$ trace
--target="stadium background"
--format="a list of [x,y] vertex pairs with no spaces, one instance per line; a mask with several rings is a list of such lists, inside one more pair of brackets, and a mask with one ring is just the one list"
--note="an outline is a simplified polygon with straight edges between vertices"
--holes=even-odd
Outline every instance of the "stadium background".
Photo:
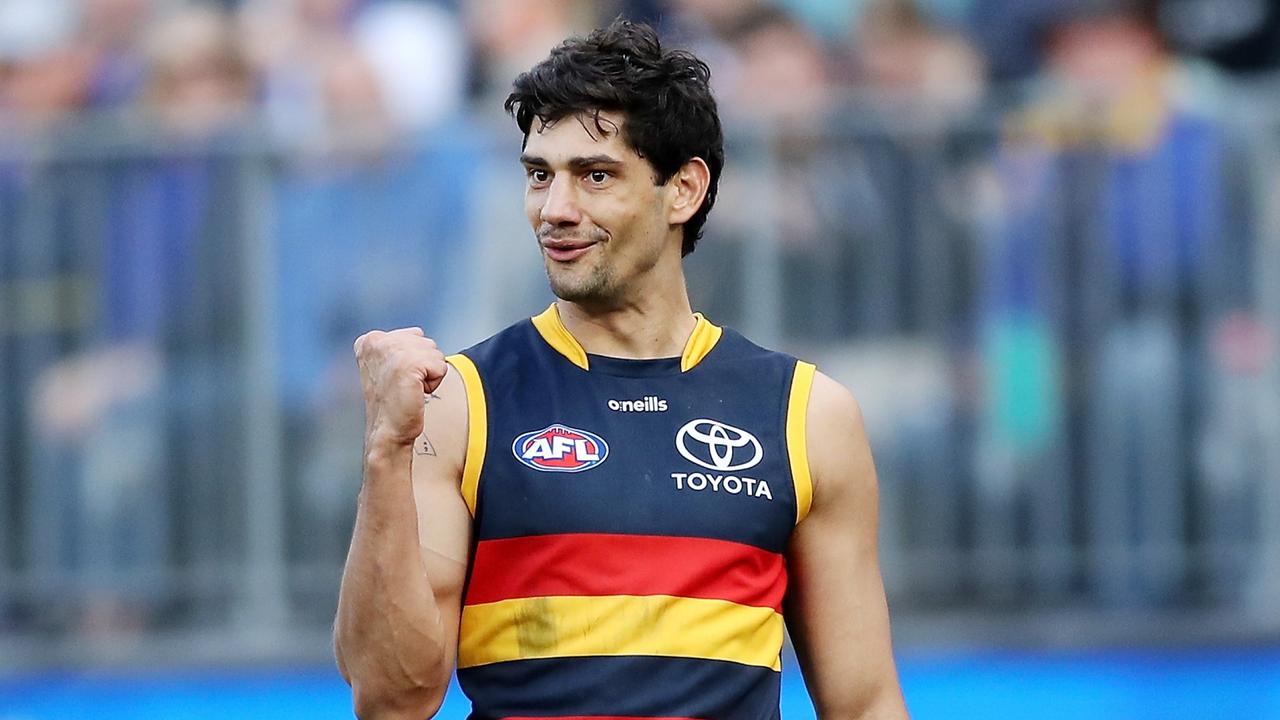
[[[687,263],[695,305],[720,322],[815,361],[860,396],[881,475],[882,552],[904,689],[914,718],[1280,718],[1280,173],[1280,6],[1266,0],[777,0],[453,0],[0,0],[0,719],[348,717],[349,697],[331,662],[329,629],[359,481],[362,414],[349,343],[365,328],[422,325],[446,347],[462,347],[549,301],[535,249],[519,210],[518,135],[499,107],[511,78],[564,36],[620,14],[650,21],[709,60],[726,122],[729,164],[705,240]],[[793,664],[788,663],[785,717],[812,717]],[[466,705],[454,691],[441,717],[462,717]]]

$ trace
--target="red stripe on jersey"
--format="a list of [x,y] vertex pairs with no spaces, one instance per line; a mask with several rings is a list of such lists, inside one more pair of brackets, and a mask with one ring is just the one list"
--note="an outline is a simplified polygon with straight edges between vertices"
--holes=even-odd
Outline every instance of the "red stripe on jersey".
[[465,604],[475,605],[517,598],[556,596],[660,595],[724,600],[743,605],[772,608],[780,613],[786,586],[785,561],[781,555],[736,542],[704,538],[603,534],[557,534],[480,541],[477,545]]

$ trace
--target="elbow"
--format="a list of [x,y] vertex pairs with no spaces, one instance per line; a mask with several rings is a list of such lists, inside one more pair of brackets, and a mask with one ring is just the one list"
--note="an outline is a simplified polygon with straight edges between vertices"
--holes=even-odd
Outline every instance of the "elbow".
[[910,720],[901,691],[895,686],[882,688],[874,694],[869,696],[837,698],[818,705],[816,715],[820,720]]
[[332,637],[332,647],[337,668],[341,677],[348,685],[352,685],[352,679],[344,659],[340,633],[338,631],[338,626],[335,622],[335,626]]
[[450,680],[450,673],[443,671],[420,677],[415,681],[403,676],[393,679],[397,674],[373,668],[360,662],[361,656],[345,657],[340,641],[335,641],[335,654],[339,671],[352,689],[353,711],[359,720],[421,720],[434,717],[442,705]]
[[340,619],[335,625],[333,643],[334,655],[339,672],[352,689],[353,710],[360,720],[422,720],[434,717],[441,707],[451,679],[452,663],[446,661],[445,648],[425,640],[419,647],[431,646],[436,653],[415,653],[407,658],[395,648],[370,645],[368,638],[349,632],[354,628]]
[[446,688],[416,688],[407,691],[401,690],[391,691],[386,688],[364,683],[357,682],[352,684],[353,692],[353,710],[358,720],[421,720],[434,717],[442,705]]

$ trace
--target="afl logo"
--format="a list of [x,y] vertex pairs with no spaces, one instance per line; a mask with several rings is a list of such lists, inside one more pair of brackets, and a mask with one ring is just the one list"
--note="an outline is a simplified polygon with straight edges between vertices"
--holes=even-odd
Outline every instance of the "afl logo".
[[704,418],[693,420],[681,427],[676,436],[676,446],[681,455],[688,460],[705,468],[722,471],[738,471],[753,467],[761,461],[763,453],[759,440],[748,432],[724,423]]
[[547,472],[580,472],[599,465],[608,457],[608,447],[604,439],[593,433],[568,427],[560,424],[555,424],[541,430],[525,433],[517,437],[513,444],[513,453],[520,462],[534,469]]

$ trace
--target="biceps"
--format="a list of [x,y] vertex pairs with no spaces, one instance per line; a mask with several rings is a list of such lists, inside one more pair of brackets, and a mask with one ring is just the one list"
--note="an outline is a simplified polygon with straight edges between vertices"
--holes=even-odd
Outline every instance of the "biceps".
[[424,570],[438,610],[443,632],[451,655],[456,642],[466,570],[469,560],[471,517],[460,491],[461,459],[460,447],[464,445],[465,435],[446,415],[450,409],[444,400],[435,410],[440,414],[432,418],[429,410],[424,435],[432,445],[432,452],[415,451],[412,474],[420,551]]
[[866,639],[868,635],[879,631],[884,613],[884,593],[878,565],[873,549],[861,547],[849,533],[837,528],[818,537],[819,525],[798,530],[790,551],[790,588],[788,599],[799,623],[809,628],[815,643],[841,647]]
[[455,565],[460,565],[465,569],[469,551],[471,519],[469,512],[456,485],[446,480],[417,480],[414,494],[417,507],[419,538],[423,550]]
[[417,507],[419,538],[423,565],[439,614],[439,619],[449,658],[455,653],[470,541],[470,515],[457,489],[444,482],[420,482],[415,487],[415,500]]
[[431,553],[441,561],[429,563],[434,587],[440,588],[436,580],[451,580],[465,571],[470,545],[471,517],[461,492],[461,481],[468,437],[468,428],[464,389],[456,373],[450,373],[429,399],[424,410],[424,431],[415,443],[412,474],[420,543],[425,557]]
[[887,607],[874,545],[848,523],[812,514],[797,530],[789,555],[791,575],[786,611],[788,624],[814,701],[820,708],[859,707],[871,702],[885,683],[891,683],[894,676]]

